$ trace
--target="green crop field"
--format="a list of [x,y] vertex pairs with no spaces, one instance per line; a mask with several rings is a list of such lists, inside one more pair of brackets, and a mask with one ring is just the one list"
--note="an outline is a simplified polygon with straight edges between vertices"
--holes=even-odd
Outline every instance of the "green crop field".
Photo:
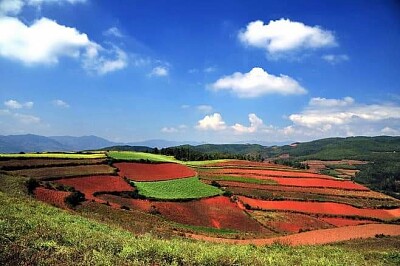
[[2,153],[4,154],[0,154],[0,158],[52,158],[59,159],[57,158],[64,159],[93,159],[104,158],[107,156],[103,153],[86,153],[88,154],[80,153],[25,153],[21,154],[7,153]]
[[167,200],[192,199],[207,197],[218,195],[223,193],[220,189],[203,183],[196,177],[192,177],[190,178],[178,179],[165,181],[149,182],[133,182],[137,188],[139,192],[139,194],[148,198]]
[[110,157],[117,160],[138,161],[143,160],[147,160],[155,162],[180,162],[177,160],[172,156],[168,156],[156,154],[140,152],[122,151],[111,151],[106,154]]
[[198,167],[201,166],[212,164],[223,162],[226,162],[230,160],[231,159],[216,159],[214,160],[195,161],[189,161],[181,162],[184,164],[188,166]]
[[225,159],[212,160],[198,161],[181,161],[176,159],[172,156],[168,156],[159,154],[155,154],[142,152],[124,151],[111,151],[106,154],[111,158],[118,160],[134,161],[147,160],[154,162],[171,162],[184,164],[188,166],[195,166],[193,167],[200,166],[215,163],[229,161]]

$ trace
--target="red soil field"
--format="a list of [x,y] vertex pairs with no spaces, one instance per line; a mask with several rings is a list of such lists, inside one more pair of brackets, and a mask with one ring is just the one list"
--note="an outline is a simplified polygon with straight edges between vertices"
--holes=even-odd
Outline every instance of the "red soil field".
[[70,192],[60,191],[47,189],[42,187],[37,187],[34,191],[34,195],[36,199],[61,208],[67,209],[68,207],[64,201],[66,197],[70,195],[72,193]]
[[309,178],[330,179],[334,179],[330,176],[307,172],[298,171],[294,171],[270,170],[248,169],[220,169],[215,173],[218,174],[236,174],[244,176],[253,175],[273,177],[281,177],[302,178]]
[[273,230],[285,233],[297,233],[301,231],[301,230],[306,231],[330,228],[334,227],[331,224],[314,217],[304,214],[284,212],[275,212],[253,211],[255,212],[250,212],[251,216],[258,220],[261,223],[269,228],[272,228]]
[[302,187],[269,185],[263,185],[247,183],[230,181],[218,181],[218,183],[224,186],[238,187],[260,189],[264,190],[279,191],[297,192],[304,193],[309,193],[325,195],[341,196],[366,198],[379,199],[391,200],[398,201],[398,200],[384,194],[372,191],[364,191],[348,190],[344,190],[332,188],[322,188]]
[[291,201],[287,200],[279,201],[269,201],[253,199],[241,196],[237,197],[245,204],[247,204],[254,208],[266,210],[275,210],[290,211],[308,213],[322,214],[344,216],[357,216],[371,218],[375,218],[383,220],[389,220],[393,219],[400,218],[400,208],[387,210],[383,209],[362,209],[353,207],[349,205],[337,203],[327,202],[311,202]]
[[374,221],[364,220],[357,220],[342,218],[338,218],[327,217],[323,218],[320,218],[320,220],[324,221],[337,227],[348,226],[360,225],[362,224],[375,223]]
[[259,245],[270,245],[277,242],[284,243],[295,246],[296,245],[308,245],[325,244],[361,238],[372,238],[376,236],[374,235],[381,234],[395,236],[400,236],[400,225],[388,224],[369,224],[365,225],[352,226],[318,230],[279,237],[259,239],[239,240],[217,238],[215,237],[209,237],[201,235],[190,234],[186,234],[186,236],[191,238],[205,241],[221,243],[238,244],[246,245],[250,244]]
[[238,207],[236,203],[231,202],[229,198],[221,196],[210,198],[185,202],[160,202],[144,200],[124,198],[112,195],[100,195],[99,197],[104,200],[117,204],[121,206],[124,205],[132,209],[146,211],[154,210],[159,212],[164,217],[178,223],[190,225],[229,229],[247,232],[258,232],[266,234],[274,234],[272,232],[262,226],[257,222],[249,217],[245,212]]
[[113,192],[132,191],[135,189],[131,186],[119,176],[88,176],[86,177],[81,177],[55,180],[54,182],[73,187],[77,190],[85,194],[86,199],[99,201],[93,194],[96,192]]
[[[353,182],[349,181],[345,181],[329,179],[311,178],[289,178],[281,177],[283,178],[272,177],[248,176],[248,177],[264,180],[272,180],[276,182],[280,185],[287,186],[312,187],[327,188],[337,188],[339,189],[350,190],[369,191],[369,189],[363,186]],[[243,176],[241,175],[230,175],[233,176]]]
[[227,167],[238,166],[238,168],[243,167],[261,167],[276,168],[283,169],[281,168],[288,169],[294,169],[287,166],[272,163],[264,162],[254,162],[242,160],[228,160],[230,161],[208,164],[201,167],[208,167],[206,166],[215,167]]
[[124,198],[119,196],[108,194],[102,194],[97,197],[112,204],[115,206],[119,207],[124,206],[128,207],[133,210],[139,210],[143,211],[148,212],[151,210],[152,203],[148,200],[144,200],[128,198]]
[[231,202],[229,198],[221,196],[187,202],[153,202],[156,208],[162,215],[168,219],[179,223],[197,226],[201,226],[230,229],[248,232],[273,233],[268,230],[252,219],[233,202]]
[[123,162],[121,163],[115,163],[114,166],[118,168],[120,176],[125,177],[135,181],[154,181],[169,180],[173,179],[191,177],[196,175],[196,172],[190,168],[180,164],[172,163],[147,164],[141,163],[127,163]]

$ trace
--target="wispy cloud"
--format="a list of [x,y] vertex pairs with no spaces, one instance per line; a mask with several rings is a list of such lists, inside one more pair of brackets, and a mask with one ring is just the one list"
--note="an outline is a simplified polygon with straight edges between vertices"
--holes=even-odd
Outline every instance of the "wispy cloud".
[[121,32],[117,27],[112,27],[103,32],[103,34],[106,36],[112,36],[120,38],[124,37],[124,36]]
[[14,109],[28,108],[29,109],[33,107],[34,103],[31,101],[23,103],[21,103],[15,100],[10,99],[10,100],[4,102],[4,104],[7,108]]
[[349,60],[350,59],[348,55],[344,54],[336,54],[338,55],[332,54],[325,54],[327,55],[323,55],[321,58],[329,63],[334,64],[332,65],[344,62]]
[[52,104],[55,106],[61,108],[69,108],[70,106],[69,104],[62,100],[58,99],[54,100],[53,99]]
[[199,105],[195,108],[199,111],[206,114],[211,113],[213,111],[213,107],[209,105]]
[[156,66],[158,67],[154,67],[150,73],[149,76],[154,77],[152,76],[159,77],[165,77],[169,75],[169,69],[167,67],[163,66]]

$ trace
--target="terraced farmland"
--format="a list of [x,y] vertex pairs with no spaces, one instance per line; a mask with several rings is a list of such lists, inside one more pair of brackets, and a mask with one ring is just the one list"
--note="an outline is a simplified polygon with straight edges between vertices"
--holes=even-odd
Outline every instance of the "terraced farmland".
[[[372,191],[361,185],[350,181],[270,163],[261,163],[233,160],[209,161],[201,163],[181,162],[169,157],[131,152],[109,152],[109,159],[71,159],[27,158],[23,159],[9,158],[0,161],[0,167],[13,177],[33,178],[38,181],[33,195],[38,199],[61,208],[71,208],[64,200],[74,190],[84,194],[86,200],[78,208],[80,212],[100,219],[106,215],[108,223],[122,216],[118,214],[114,218],[105,213],[108,207],[110,214],[122,211],[133,214],[122,219],[132,219],[127,224],[141,224],[142,232],[155,229],[147,222],[163,219],[162,235],[178,234],[203,239],[208,237],[237,238],[249,240],[262,238],[265,243],[270,239],[288,235],[296,235],[300,232],[328,229],[332,230],[349,226],[362,226],[368,224],[381,225],[398,222],[400,218],[400,201],[386,195]],[[154,218],[142,220],[145,216]]]

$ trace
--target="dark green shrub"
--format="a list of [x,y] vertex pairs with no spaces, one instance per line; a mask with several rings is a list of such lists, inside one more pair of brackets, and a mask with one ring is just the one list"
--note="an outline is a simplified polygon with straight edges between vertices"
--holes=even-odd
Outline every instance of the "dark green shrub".
[[35,188],[39,186],[39,183],[36,179],[32,178],[31,178],[26,181],[26,183],[27,189],[29,194],[33,194],[33,192],[35,189]]
[[212,186],[220,188],[221,186],[217,181],[213,180],[211,183]]
[[70,194],[70,195],[65,198],[65,202],[71,207],[75,207],[76,206],[85,200],[85,195],[79,191],[75,191]]

